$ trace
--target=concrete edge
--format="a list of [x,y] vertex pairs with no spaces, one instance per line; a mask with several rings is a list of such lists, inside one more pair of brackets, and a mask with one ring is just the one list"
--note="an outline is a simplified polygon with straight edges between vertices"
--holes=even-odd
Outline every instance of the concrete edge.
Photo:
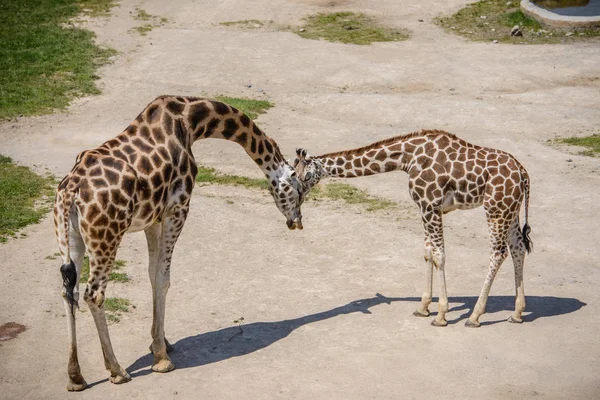
[[600,16],[583,17],[565,16],[556,14],[537,6],[529,0],[522,0],[520,4],[521,11],[528,16],[533,18],[547,26],[555,28],[562,28],[562,29],[574,27],[583,28],[600,26]]

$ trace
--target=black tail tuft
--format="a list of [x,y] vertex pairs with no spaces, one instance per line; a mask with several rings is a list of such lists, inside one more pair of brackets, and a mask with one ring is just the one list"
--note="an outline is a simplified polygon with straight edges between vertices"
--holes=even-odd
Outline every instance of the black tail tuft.
[[75,265],[71,259],[69,264],[65,264],[61,266],[60,270],[63,280],[63,285],[66,291],[66,296],[67,300],[71,307],[71,313],[74,313],[74,306],[78,307],[77,301],[74,298],[73,292],[76,284],[77,284],[77,274]]
[[530,238],[529,235],[531,231],[531,228],[526,222],[524,226],[523,225],[522,236],[523,240],[527,253],[530,253],[533,249],[533,243]]

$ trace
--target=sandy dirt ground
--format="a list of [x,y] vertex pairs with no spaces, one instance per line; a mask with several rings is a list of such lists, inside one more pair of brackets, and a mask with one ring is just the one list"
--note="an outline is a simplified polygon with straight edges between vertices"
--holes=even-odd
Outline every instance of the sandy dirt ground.
[[[457,211],[446,216],[447,281],[450,300],[449,325],[443,329],[430,326],[430,318],[412,317],[425,284],[421,223],[407,192],[407,177],[400,172],[347,181],[373,194],[400,202],[399,211],[371,213],[339,203],[304,204],[304,231],[288,231],[269,194],[230,186],[196,188],[189,217],[175,252],[167,308],[166,334],[175,347],[172,357],[178,369],[165,375],[150,372],[151,297],[144,234],[127,235],[117,257],[126,260],[131,283],[109,285],[108,295],[128,298],[136,307],[109,328],[117,357],[134,379],[119,387],[108,382],[96,329],[85,304],[78,314],[78,340],[82,373],[91,387],[80,394],[66,394],[67,329],[60,291],[59,261],[44,259],[57,251],[50,218],[24,230],[28,237],[0,245],[0,323],[17,322],[28,328],[13,340],[0,343],[0,398],[12,399],[116,398],[295,399],[600,399],[600,323],[593,315],[599,304],[600,162],[546,144],[553,137],[600,133],[600,52],[597,44],[519,46],[469,42],[443,32],[431,19],[458,10],[467,0],[436,1],[200,0],[123,0],[110,17],[88,22],[102,43],[120,51],[113,64],[100,69],[102,95],[79,99],[65,112],[0,124],[0,152],[25,165],[61,176],[69,170],[79,150],[95,147],[120,132],[153,99],[160,94],[225,95],[268,99],[277,105],[257,121],[291,158],[297,145],[318,153],[363,145],[387,137],[426,128],[444,129],[475,143],[508,150],[526,166],[532,179],[530,221],[535,248],[525,264],[526,317],[522,325],[507,324],[514,302],[513,267],[509,258],[498,274],[479,330],[463,327],[487,274],[488,244],[483,210]],[[357,46],[306,40],[276,27],[299,24],[305,15],[332,10],[362,11],[413,33],[410,41]],[[197,160],[227,173],[260,177],[260,172],[236,144],[210,139],[194,145]],[[143,37],[129,29],[144,23],[133,19],[136,6],[169,21]],[[244,19],[273,20],[273,24],[254,30],[227,28],[217,23]],[[233,321],[244,316],[243,334]]]

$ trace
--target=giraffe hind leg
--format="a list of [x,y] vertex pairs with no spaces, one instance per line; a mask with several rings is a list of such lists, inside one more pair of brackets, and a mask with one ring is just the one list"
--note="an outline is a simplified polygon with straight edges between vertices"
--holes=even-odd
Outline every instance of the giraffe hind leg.
[[490,259],[488,273],[479,297],[477,302],[469,318],[464,325],[468,327],[480,327],[479,319],[481,315],[485,313],[486,305],[490,290],[497,272],[508,255],[507,242],[507,237],[509,229],[513,216],[511,215],[495,215],[488,213],[487,217],[488,221],[488,225],[490,232]]
[[104,296],[110,271],[114,262],[116,253],[116,247],[109,256],[105,256],[100,253],[90,252],[90,274],[84,296],[85,301],[88,305],[94,320],[98,333],[103,353],[106,368],[110,371],[110,382],[118,384],[132,380],[127,371],[120,366],[115,356],[111,342],[105,315],[104,304]]
[[[79,298],[79,278],[85,251],[85,246],[80,235],[73,227],[76,216],[71,218],[69,248],[71,258],[60,269],[63,282],[62,294],[68,325],[67,324],[70,344],[67,369],[69,379],[67,386],[67,391],[83,391],[88,385],[82,375],[78,360],[76,332],[76,317],[75,313]],[[65,243],[58,243],[62,254],[66,257],[66,252]]]
[[515,275],[515,289],[516,293],[515,300],[515,310],[513,315],[508,318],[508,322],[515,323],[522,323],[522,314],[525,310],[526,305],[526,301],[524,293],[523,270],[525,254],[530,248],[530,242],[526,237],[526,230],[524,227],[522,232],[519,230],[519,218],[517,216],[511,225],[509,236],[509,245],[511,256],[513,260]]

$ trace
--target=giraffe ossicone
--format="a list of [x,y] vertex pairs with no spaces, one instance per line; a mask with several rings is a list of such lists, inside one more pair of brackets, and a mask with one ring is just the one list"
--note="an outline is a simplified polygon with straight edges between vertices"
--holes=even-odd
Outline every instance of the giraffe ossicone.
[[[503,151],[474,145],[447,132],[437,130],[423,131],[383,140],[364,147],[311,157],[305,149],[297,149],[294,167],[300,180],[308,191],[326,177],[352,178],[397,170],[402,170],[409,175],[409,193],[420,210],[425,232],[425,259],[427,267],[427,282],[420,306],[413,315],[426,317],[430,315],[428,308],[432,300],[433,266],[437,268],[441,287],[438,306],[438,314],[431,324],[437,326],[445,326],[448,306],[445,278],[445,257],[442,218],[443,214],[458,209],[471,209],[484,205],[489,230],[490,254],[489,271],[477,302],[465,326],[478,327],[480,317],[485,311],[488,295],[496,273],[510,251],[514,262],[516,294],[515,311],[508,321],[520,323],[525,306],[523,271],[525,253],[531,251],[532,243],[529,237],[528,212],[530,183],[527,171],[512,155]],[[520,228],[519,215],[521,204],[524,209],[524,227]]]
[[75,311],[79,298],[78,286],[84,254],[89,253],[90,271],[84,295],[98,330],[106,367],[110,371],[112,383],[122,383],[130,380],[130,376],[118,363],[112,348],[103,307],[107,282],[121,239],[126,232],[145,231],[149,255],[149,273],[153,294],[153,317],[151,350],[154,357],[152,369],[158,372],[167,372],[175,368],[166,352],[170,346],[164,336],[165,297],[170,284],[170,269],[173,250],[186,219],[197,169],[191,146],[197,140],[215,138],[233,141],[241,145],[269,180],[269,190],[289,229],[302,229],[301,205],[304,198],[304,185],[297,179],[295,171],[284,159],[275,141],[264,134],[250,118],[233,107],[221,102],[187,96],[161,96],[148,105],[123,132],[95,149],[80,152],[72,169],[59,184],[54,204],[54,224],[62,259],[63,297],[67,313],[69,337],[68,382],[67,389],[71,391],[84,390],[87,385],[80,371],[77,352]]

